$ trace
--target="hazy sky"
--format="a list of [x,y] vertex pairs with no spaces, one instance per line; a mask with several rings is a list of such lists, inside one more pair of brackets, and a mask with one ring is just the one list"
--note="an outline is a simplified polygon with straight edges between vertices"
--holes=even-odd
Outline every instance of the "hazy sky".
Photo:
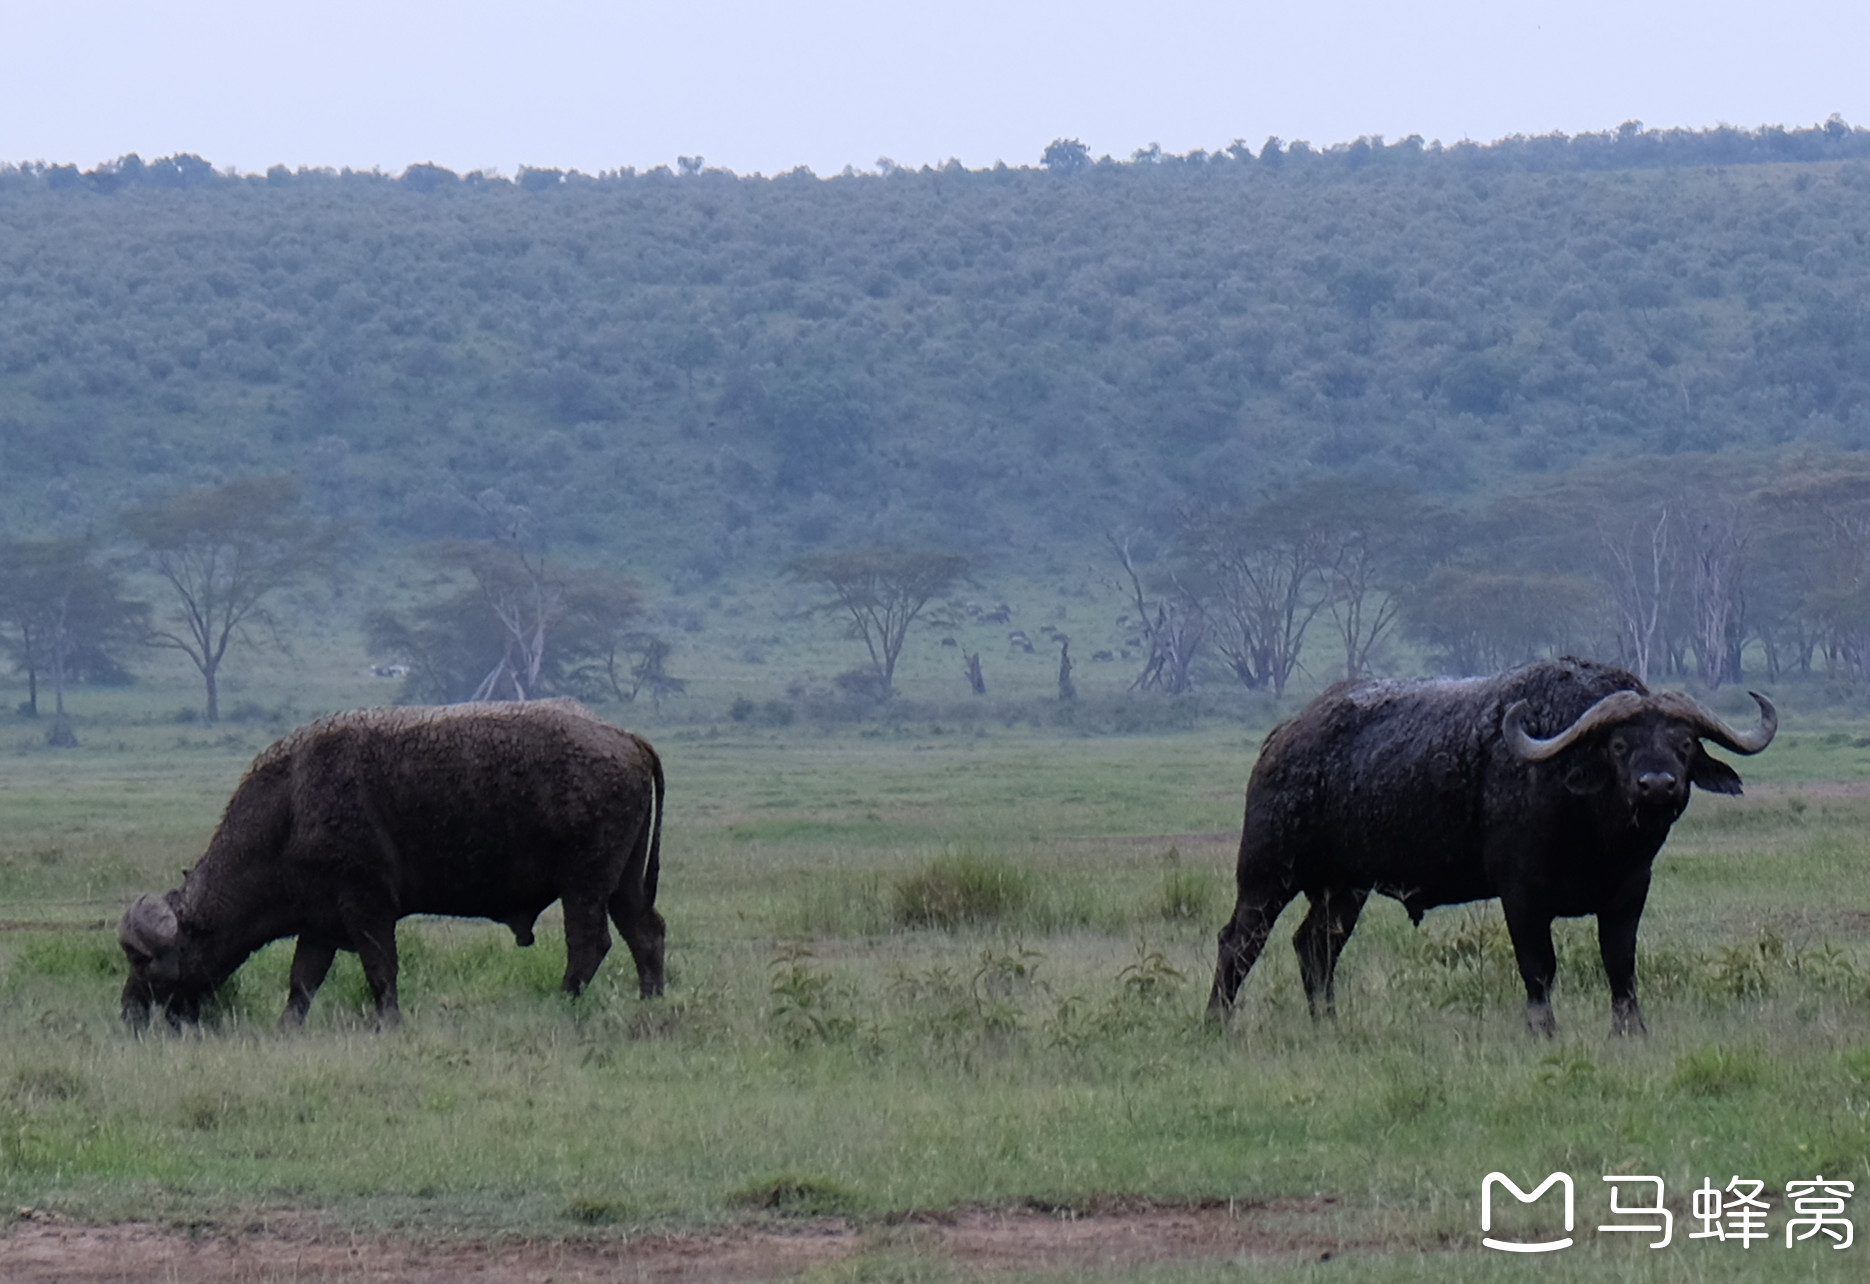
[[888,157],[899,163],[1033,164],[1052,138],[1078,137],[1095,153],[1124,157],[1153,142],[1174,153],[1276,135],[1324,146],[1366,135],[1488,141],[1511,133],[1584,132],[1638,119],[1653,127],[1819,123],[1833,113],[1870,125],[1870,0],[1742,4],[1731,0],[1416,0],[1154,0],[1153,4],[1036,0],[685,0],[430,0],[11,0],[0,72],[0,160],[96,163],[134,150],[146,159],[185,151],[251,173],[277,163],[399,170],[421,160],[464,169],[652,167],[691,154],[742,173],[774,173],[805,163],[823,175]]

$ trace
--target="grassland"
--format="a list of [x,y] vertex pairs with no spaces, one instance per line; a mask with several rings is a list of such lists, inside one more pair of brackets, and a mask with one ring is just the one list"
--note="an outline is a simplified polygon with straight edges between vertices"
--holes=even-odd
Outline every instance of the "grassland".
[[[1789,716],[1779,744],[1745,766],[1747,798],[1698,797],[1662,857],[1640,952],[1649,1039],[1613,1042],[1590,922],[1562,924],[1558,1040],[1529,1041],[1497,906],[1435,910],[1418,931],[1395,904],[1373,903],[1345,956],[1335,1023],[1307,1019],[1290,950],[1271,948],[1225,1031],[1200,1020],[1215,931],[1227,912],[1241,789],[1265,722],[1209,719],[1176,734],[1087,735],[1030,719],[761,727],[697,718],[645,728],[665,754],[670,790],[662,906],[671,926],[669,999],[640,1004],[621,949],[577,1002],[556,993],[563,943],[551,921],[529,951],[492,925],[418,919],[404,924],[403,1030],[375,1032],[354,958],[342,958],[301,1037],[275,1035],[289,946],[270,946],[238,974],[202,1038],[129,1037],[115,1016],[123,965],[110,926],[134,893],[170,886],[197,854],[248,758],[308,704],[358,696],[321,688],[290,709],[211,729],[175,720],[179,692],[98,704],[78,752],[46,752],[24,722],[0,726],[0,1072],[0,1206],[95,1225],[254,1227],[276,1220],[419,1239],[572,1243],[840,1219],[872,1236],[859,1255],[815,1268],[823,1279],[951,1279],[968,1271],[901,1228],[971,1209],[1232,1208],[1297,1219],[1296,1247],[1255,1260],[1261,1273],[1313,1277],[1322,1244],[1341,1279],[1620,1278],[1861,1278],[1866,1251],[1783,1246],[1783,1183],[1819,1175],[1870,1184],[1870,752],[1857,725]],[[1478,1248],[1479,1183],[1496,1169],[1527,1183],[1561,1168],[1578,1181],[1579,1246],[1530,1265]],[[1775,1200],[1770,1244],[1690,1243],[1689,1191],[1736,1175],[1763,1179]],[[1608,1217],[1600,1174],[1659,1174],[1678,1218],[1673,1245],[1591,1232]],[[1124,1266],[1125,1278],[1209,1279],[1236,1271],[1227,1259]]]

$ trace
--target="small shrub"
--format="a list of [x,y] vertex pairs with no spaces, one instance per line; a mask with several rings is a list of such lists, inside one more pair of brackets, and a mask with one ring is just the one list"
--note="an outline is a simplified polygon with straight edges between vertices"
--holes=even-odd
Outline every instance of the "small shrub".
[[793,1216],[813,1217],[842,1215],[855,1211],[860,1203],[854,1192],[832,1180],[786,1174],[741,1188],[730,1195],[730,1201],[741,1206],[771,1211]]
[[1174,999],[1186,979],[1183,973],[1169,964],[1161,951],[1149,948],[1146,941],[1138,941],[1136,948],[1136,960],[1120,971],[1118,977],[1121,990],[1128,1000],[1143,1007],[1155,1007]]
[[818,1042],[842,1042],[856,1032],[857,1019],[850,1010],[855,997],[849,988],[811,966],[812,952],[801,947],[784,950],[772,963],[774,974],[769,991],[773,1001],[768,1017],[785,1043],[796,1050]]
[[1214,882],[1205,871],[1174,866],[1166,871],[1158,898],[1158,916],[1172,922],[1200,922],[1217,916]]
[[1750,1050],[1731,1050],[1723,1048],[1708,1048],[1686,1054],[1678,1060],[1669,1084],[1673,1089],[1691,1096],[1706,1098],[1721,1098],[1761,1085],[1767,1078],[1766,1069],[1758,1054]]
[[1428,977],[1437,1007],[1481,1017],[1491,1004],[1510,1000],[1520,980],[1509,934],[1500,918],[1481,909],[1462,913],[1450,932],[1430,928],[1419,934],[1416,947],[1429,965]]
[[240,1122],[249,1112],[248,1104],[229,1094],[209,1087],[198,1087],[187,1092],[177,1101],[175,1109],[177,1122],[184,1128],[197,1131],[215,1131],[225,1124]]
[[1598,1068],[1590,1058],[1579,1053],[1554,1053],[1544,1058],[1537,1073],[1537,1080],[1546,1087],[1559,1090],[1578,1090],[1597,1083]]
[[904,927],[934,927],[949,931],[1003,920],[1016,914],[1032,900],[1033,886],[1030,874],[1009,864],[968,851],[952,851],[935,859],[922,870],[898,880],[893,893],[893,918]]
[[1795,960],[1789,958],[1785,942],[1770,925],[1762,928],[1755,942],[1747,945],[1724,946],[1711,963],[1712,980],[1718,993],[1735,998],[1752,999],[1762,998],[1771,991],[1778,976],[1790,970]]
[[573,1197],[566,1209],[566,1215],[569,1219],[582,1225],[591,1226],[610,1225],[627,1222],[633,1213],[628,1204],[621,1200],[608,1197]]
[[881,703],[891,694],[878,673],[871,669],[860,668],[846,671],[835,676],[832,682],[837,689],[852,698],[873,703]]
[[1445,1105],[1447,1101],[1446,1089],[1439,1074],[1414,1067],[1392,1067],[1380,1094],[1380,1108],[1385,1116],[1397,1124],[1415,1121]]
[[88,1083],[79,1072],[63,1066],[42,1066],[22,1069],[16,1072],[12,1079],[10,1095],[29,1102],[59,1102],[75,1100],[86,1095]]

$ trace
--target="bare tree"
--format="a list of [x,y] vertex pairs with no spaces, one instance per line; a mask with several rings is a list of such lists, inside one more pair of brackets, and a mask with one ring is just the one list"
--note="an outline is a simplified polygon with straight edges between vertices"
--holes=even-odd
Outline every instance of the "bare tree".
[[1159,593],[1152,603],[1132,554],[1134,534],[1106,532],[1105,537],[1124,571],[1127,590],[1138,619],[1146,650],[1143,668],[1131,685],[1131,690],[1160,690],[1172,695],[1190,690],[1192,665],[1204,641],[1206,625],[1201,611],[1170,575],[1166,592]]
[[1611,572],[1610,582],[1620,635],[1632,670],[1643,682],[1649,681],[1655,649],[1676,589],[1676,570],[1668,509],[1664,505],[1651,523],[1646,517],[1633,517],[1618,526],[1603,528],[1601,539]]
[[976,695],[985,695],[987,690],[978,651],[973,653],[964,653],[964,670],[969,682],[971,692]]
[[1327,531],[1313,520],[1298,496],[1282,495],[1256,505],[1202,513],[1185,518],[1177,551],[1188,568],[1186,582],[1208,626],[1213,643],[1244,685],[1281,693],[1300,664],[1306,632],[1332,599],[1328,570],[1334,557]]
[[970,561],[965,555],[935,550],[870,549],[806,555],[792,562],[790,574],[796,580],[821,586],[830,596],[815,609],[846,617],[849,634],[866,645],[878,694],[887,699],[893,692],[894,672],[911,627],[930,604],[967,576]]
[[287,477],[249,478],[185,492],[123,513],[122,524],[144,550],[146,564],[170,586],[174,609],[144,637],[149,645],[182,651],[202,675],[206,691],[206,718],[211,724],[219,719],[218,684],[221,667],[234,641],[252,641],[252,628],[263,627],[278,641],[276,625],[262,603],[279,590],[309,574],[327,568],[339,542],[339,531],[301,516],[295,485]]
[[1747,548],[1751,534],[1748,506],[1740,499],[1718,499],[1711,496],[1678,510],[1679,538],[1688,575],[1691,641],[1695,651],[1699,678],[1711,689],[1741,677],[1741,651],[1746,632],[1744,578]]

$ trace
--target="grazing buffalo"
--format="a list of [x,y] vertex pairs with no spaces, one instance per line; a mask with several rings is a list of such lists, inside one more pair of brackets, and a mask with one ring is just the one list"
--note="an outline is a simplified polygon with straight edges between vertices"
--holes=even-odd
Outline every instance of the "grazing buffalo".
[[655,909],[665,777],[655,751],[641,738],[603,722],[572,701],[367,710],[332,716],[295,731],[260,753],[236,789],[205,855],[174,892],[141,897],[126,913],[118,933],[131,967],[121,1004],[126,1021],[142,1026],[155,1003],[175,1026],[198,1021],[202,1004],[256,949],[278,938],[297,936],[282,1027],[299,1026],[338,949],[357,952],[382,1024],[398,1024],[396,923],[414,913],[491,918],[508,926],[521,946],[533,943],[533,922],[552,901],[563,901],[568,960],[562,987],[575,995],[590,980],[610,947],[607,913],[632,952],[643,997],[663,992],[664,923]]
[[1555,917],[1597,915],[1601,953],[1613,999],[1613,1033],[1645,1032],[1635,988],[1635,942],[1655,856],[1687,803],[1690,784],[1718,793],[1741,793],[1738,774],[1704,750],[1703,740],[1740,754],[1759,753],[1774,737],[1778,717],[1769,699],[1754,693],[1762,719],[1751,731],[1735,730],[1686,693],[1650,693],[1635,676],[1613,667],[1571,658],[1535,663],[1491,677],[1450,680],[1339,683],[1269,734],[1248,784],[1234,913],[1221,934],[1209,1015],[1225,1015],[1283,908],[1302,891],[1311,905],[1293,940],[1313,1015],[1331,1008],[1336,961],[1371,891],[1396,898],[1418,924],[1427,908],[1499,896],[1527,994],[1526,1024],[1535,1034],[1556,1032],[1549,1001],[1556,965],[1550,926]]

